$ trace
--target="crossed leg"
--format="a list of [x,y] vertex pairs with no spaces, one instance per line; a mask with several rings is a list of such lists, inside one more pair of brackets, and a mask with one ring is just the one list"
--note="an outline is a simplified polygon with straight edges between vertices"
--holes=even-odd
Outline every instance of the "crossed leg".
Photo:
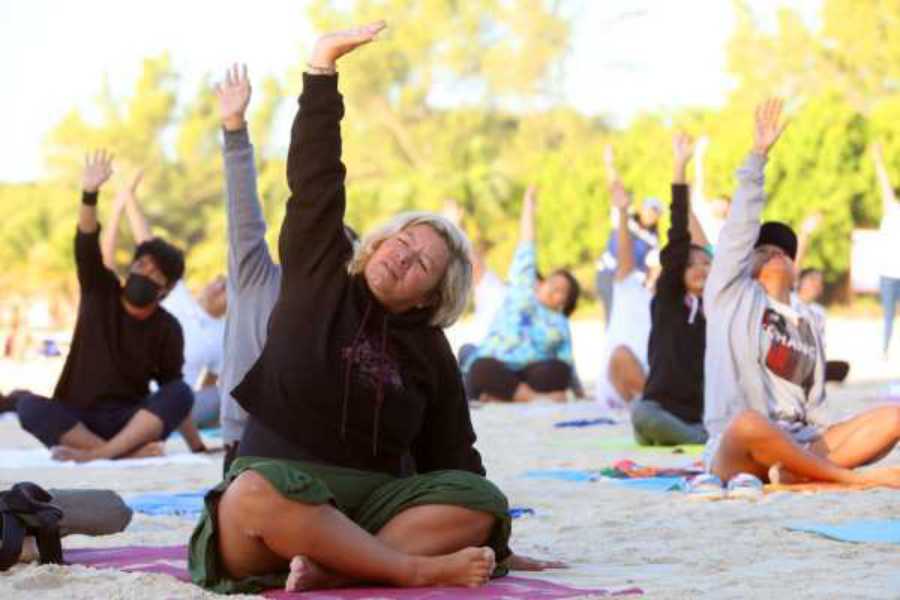
[[[793,476],[802,480],[827,482],[872,484],[900,487],[900,468],[883,467],[862,472],[853,471],[853,467],[876,460],[891,450],[898,440],[897,425],[900,421],[900,413],[887,406],[888,411],[874,415],[867,413],[831,428],[825,434],[821,442],[808,449],[801,447],[786,433],[756,411],[746,410],[738,414],[729,425],[724,433],[711,467],[712,472],[725,481],[742,472],[751,473],[765,480],[771,467],[780,465]],[[878,419],[885,421],[883,425],[875,425]],[[880,432],[882,437],[874,436],[872,432]],[[889,422],[893,419],[894,426],[893,431]]]
[[477,586],[487,581],[495,566],[493,550],[481,546],[487,540],[494,522],[492,515],[457,507],[430,505],[408,509],[393,519],[375,537],[365,531],[331,505],[312,505],[291,501],[284,497],[262,476],[248,470],[236,478],[223,495],[218,505],[219,550],[223,565],[232,576],[239,579],[250,575],[282,571],[291,568],[287,589],[307,589],[359,581],[376,582],[399,586]]

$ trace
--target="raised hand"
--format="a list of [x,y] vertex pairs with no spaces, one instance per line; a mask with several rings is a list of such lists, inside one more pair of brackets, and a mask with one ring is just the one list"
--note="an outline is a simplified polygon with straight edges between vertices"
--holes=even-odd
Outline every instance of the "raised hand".
[[378,33],[386,27],[386,22],[381,20],[363,26],[325,34],[318,39],[315,45],[308,65],[315,69],[322,69],[329,70],[334,69],[334,65],[337,59],[353,50],[359,46],[370,42],[376,37]]
[[787,122],[781,119],[783,104],[781,99],[769,99],[758,106],[755,112],[754,143],[753,152],[765,157],[786,128]]
[[538,189],[536,185],[532,184],[526,188],[523,198],[524,205],[533,211],[537,201],[538,193]]
[[814,213],[806,217],[803,221],[800,228],[802,233],[810,237],[819,227],[823,220],[822,213]]
[[611,190],[612,196],[611,201],[612,205],[621,211],[627,211],[631,202],[631,198],[625,189],[622,183],[616,180],[611,186]]
[[93,155],[89,153],[85,155],[85,164],[82,177],[82,187],[84,191],[90,193],[97,192],[102,185],[110,178],[113,172],[112,167],[112,161],[115,156],[104,150],[96,150]]
[[879,141],[871,143],[870,150],[873,159],[877,163],[883,163],[884,160],[883,155],[883,144]]
[[710,141],[708,136],[704,135],[699,138],[696,142],[695,147],[695,153],[698,159],[702,158],[705,154],[709,146]]
[[216,85],[214,89],[218,99],[220,117],[224,128],[229,131],[241,130],[245,125],[245,113],[251,97],[252,89],[248,76],[246,64],[240,67],[235,63],[226,73],[225,81]]
[[694,149],[694,143],[692,138],[687,133],[679,132],[673,136],[673,150],[676,163],[684,165],[693,157]]

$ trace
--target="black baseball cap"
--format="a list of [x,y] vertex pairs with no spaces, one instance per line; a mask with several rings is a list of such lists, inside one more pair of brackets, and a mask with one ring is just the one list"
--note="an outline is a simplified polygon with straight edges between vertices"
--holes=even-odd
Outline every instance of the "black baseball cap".
[[757,240],[754,245],[754,248],[764,245],[773,245],[783,250],[792,260],[796,259],[798,244],[797,236],[792,228],[783,222],[771,221],[762,224]]

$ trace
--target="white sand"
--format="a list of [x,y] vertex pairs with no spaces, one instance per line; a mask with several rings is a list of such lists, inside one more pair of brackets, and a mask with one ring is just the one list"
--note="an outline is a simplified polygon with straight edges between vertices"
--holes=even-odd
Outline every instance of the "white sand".
[[[900,548],[894,545],[846,544],[784,529],[785,524],[795,521],[839,522],[859,518],[900,518],[900,493],[892,491],[816,494],[772,494],[759,503],[740,501],[705,503],[692,501],[676,493],[651,493],[626,489],[612,482],[581,483],[538,481],[520,477],[526,470],[540,468],[601,468],[621,457],[658,465],[685,465],[691,458],[664,452],[634,454],[590,449],[577,442],[595,437],[628,435],[628,425],[579,429],[554,429],[555,421],[592,416],[595,407],[578,403],[562,407],[542,405],[528,407],[490,406],[473,411],[480,449],[492,479],[508,494],[512,506],[532,507],[538,514],[515,520],[512,548],[524,554],[566,560],[573,568],[544,574],[547,579],[582,587],[642,587],[650,598],[900,598]],[[21,565],[0,576],[0,598],[92,599],[97,598],[202,598],[214,596],[164,575],[129,574],[76,567]],[[109,487],[125,495],[154,491],[178,492],[207,488],[219,481],[220,462],[206,464],[172,465],[143,469],[100,468],[0,469],[0,490],[26,478],[48,487]],[[898,374],[898,360],[892,361],[890,370],[877,358],[878,322],[835,321],[830,332],[831,348],[853,358],[852,384],[832,391],[833,416],[837,419],[872,405],[872,398],[887,391],[883,381]],[[92,539],[76,536],[64,540],[65,547],[181,544],[187,541],[194,523],[181,518],[136,516],[124,534]],[[0,362],[0,384],[4,391],[23,386],[46,392],[52,388],[61,360],[21,365]],[[600,325],[590,322],[577,324],[575,334],[578,365],[585,380],[594,379],[588,368],[603,342]],[[14,419],[0,419],[0,448],[35,448],[39,444],[20,431]],[[184,452],[184,444],[174,438],[167,446],[170,453]],[[895,451],[886,461],[900,465],[900,452]]]

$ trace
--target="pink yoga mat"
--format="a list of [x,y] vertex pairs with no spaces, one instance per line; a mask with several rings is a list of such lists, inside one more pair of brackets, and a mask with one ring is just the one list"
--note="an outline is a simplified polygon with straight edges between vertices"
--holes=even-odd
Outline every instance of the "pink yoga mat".
[[[470,589],[460,588],[420,588],[408,589],[386,588],[360,588],[293,593],[276,590],[267,591],[263,596],[276,599],[331,600],[359,600],[369,598],[400,600],[500,599],[562,599],[586,595],[615,597],[643,595],[640,588],[631,588],[615,590],[599,589],[579,589],[536,579],[508,576],[494,580],[482,587]],[[130,546],[114,548],[65,550],[64,555],[67,563],[93,567],[115,569],[130,572],[160,573],[170,575],[182,581],[191,581],[186,569],[187,551],[185,546],[142,547]]]

